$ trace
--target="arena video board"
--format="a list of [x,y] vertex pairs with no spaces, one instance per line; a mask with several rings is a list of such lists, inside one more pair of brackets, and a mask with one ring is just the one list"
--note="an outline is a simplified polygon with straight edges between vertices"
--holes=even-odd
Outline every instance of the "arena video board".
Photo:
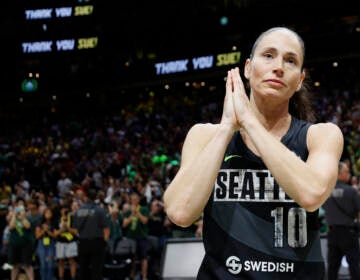
[[22,19],[24,30],[21,45],[22,54],[47,53],[55,53],[79,51],[93,49],[97,48],[99,44],[99,38],[96,29],[96,6],[94,0],[73,0],[51,1],[38,1],[25,1],[22,10]]

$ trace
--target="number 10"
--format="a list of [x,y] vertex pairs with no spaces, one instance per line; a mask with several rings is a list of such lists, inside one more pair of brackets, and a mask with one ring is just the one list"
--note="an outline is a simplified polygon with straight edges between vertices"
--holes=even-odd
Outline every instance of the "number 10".
[[[294,248],[301,247],[305,247],[307,243],[307,230],[306,211],[302,208],[290,208],[288,212],[288,228],[287,232],[288,240],[288,245]],[[274,247],[283,247],[284,224],[283,220],[284,212],[284,207],[278,207],[271,211],[271,216],[274,217],[275,222],[274,225]]]

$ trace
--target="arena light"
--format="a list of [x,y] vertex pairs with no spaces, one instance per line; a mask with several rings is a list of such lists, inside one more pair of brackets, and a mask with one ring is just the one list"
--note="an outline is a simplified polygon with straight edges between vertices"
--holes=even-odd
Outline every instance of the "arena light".
[[34,92],[38,90],[38,83],[36,79],[32,78],[27,78],[29,79],[24,79],[21,84],[21,90],[24,92]]
[[220,23],[222,26],[226,26],[228,23],[228,17],[224,16],[223,15],[220,19]]

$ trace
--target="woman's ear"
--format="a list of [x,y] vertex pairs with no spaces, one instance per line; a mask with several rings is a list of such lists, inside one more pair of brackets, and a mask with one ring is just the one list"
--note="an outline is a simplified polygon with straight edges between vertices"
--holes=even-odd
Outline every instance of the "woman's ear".
[[246,60],[244,68],[244,75],[247,80],[249,80],[251,68],[251,62],[249,58],[247,59]]
[[297,91],[299,91],[300,90],[302,85],[305,78],[306,72],[305,74],[305,70],[303,70],[298,84],[296,90]]

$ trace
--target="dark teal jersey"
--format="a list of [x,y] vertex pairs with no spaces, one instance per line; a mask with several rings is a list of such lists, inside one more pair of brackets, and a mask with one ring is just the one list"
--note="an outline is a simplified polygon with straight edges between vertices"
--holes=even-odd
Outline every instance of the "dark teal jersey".
[[[225,153],[224,160],[218,174],[212,194],[204,210],[203,236],[205,251],[204,259],[199,270],[197,279],[227,279],[324,279],[324,261],[321,252],[318,218],[318,211],[308,212],[302,208],[283,191],[267,168],[262,160],[246,147],[238,131],[229,144]],[[288,131],[280,141],[304,161],[307,159],[308,153],[306,142],[307,129],[312,124],[293,118]]]

